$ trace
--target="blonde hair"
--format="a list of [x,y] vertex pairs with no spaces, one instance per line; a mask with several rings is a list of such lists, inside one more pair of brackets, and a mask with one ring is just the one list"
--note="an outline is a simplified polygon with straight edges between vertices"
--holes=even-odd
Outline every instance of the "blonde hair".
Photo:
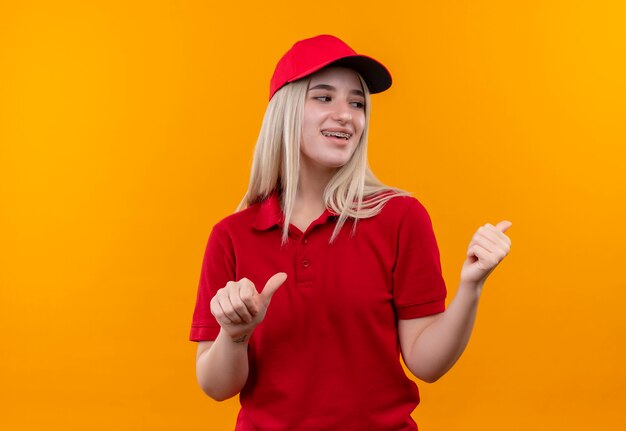
[[[309,76],[284,86],[274,94],[267,107],[255,149],[248,189],[237,210],[243,209],[265,199],[275,190],[279,193],[284,217],[282,237],[283,243],[287,241],[288,229],[296,198],[299,176],[300,151],[304,106],[311,77]],[[353,233],[358,219],[367,218],[377,215],[388,200],[399,195],[409,195],[405,191],[385,185],[376,178],[369,167],[367,160],[367,148],[370,113],[370,94],[363,78],[359,75],[365,96],[365,126],[359,142],[350,160],[343,166],[338,169],[327,185],[324,192],[324,201],[326,208],[340,215],[330,239],[331,244],[349,217],[354,220]]]

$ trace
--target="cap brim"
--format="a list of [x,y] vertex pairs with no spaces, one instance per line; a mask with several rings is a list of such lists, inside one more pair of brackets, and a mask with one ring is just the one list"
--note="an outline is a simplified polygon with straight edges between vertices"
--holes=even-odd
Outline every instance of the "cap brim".
[[362,76],[368,87],[369,93],[380,93],[390,88],[392,81],[391,75],[385,66],[372,58],[362,55],[356,55],[354,56],[349,56],[318,65],[314,68],[306,71],[290,79],[288,82],[292,82],[307,76],[329,66],[337,66],[346,67],[355,70]]
[[390,73],[382,64],[370,57],[360,55],[355,56],[345,57],[328,64],[346,67],[353,69],[360,73],[367,85],[370,93],[379,93],[388,89],[392,84],[392,78]]

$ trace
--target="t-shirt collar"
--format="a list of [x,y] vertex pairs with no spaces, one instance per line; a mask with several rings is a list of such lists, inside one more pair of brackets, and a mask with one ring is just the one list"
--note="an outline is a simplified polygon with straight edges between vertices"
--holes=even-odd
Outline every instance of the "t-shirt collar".
[[[259,230],[267,230],[275,226],[283,227],[284,218],[278,193],[273,191],[266,199],[259,203],[260,207],[253,227]],[[339,215],[329,209],[325,209],[321,216],[311,224],[313,225],[326,223],[330,217],[335,217]]]

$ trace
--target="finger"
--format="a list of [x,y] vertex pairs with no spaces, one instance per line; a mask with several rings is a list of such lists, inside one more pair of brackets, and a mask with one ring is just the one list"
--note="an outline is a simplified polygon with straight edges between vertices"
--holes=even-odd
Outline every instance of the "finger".
[[219,303],[216,296],[214,296],[210,302],[210,309],[212,314],[216,319],[216,320],[220,321],[224,319],[223,311],[219,305]]
[[468,256],[473,256],[473,252],[472,251],[475,245],[476,247],[477,243],[477,238],[476,233],[472,238],[468,246],[466,254]]
[[[492,253],[505,246],[497,240],[494,232],[490,232],[488,227],[485,225],[478,228],[472,238],[468,247],[468,252],[473,246],[478,245],[482,247],[488,251]],[[490,228],[494,229],[493,226]]]
[[245,305],[250,315],[253,317],[257,315],[259,311],[258,304],[256,298],[259,295],[254,286],[251,282],[242,285],[239,292],[239,296],[242,301]]
[[[485,225],[488,226],[496,235],[499,238],[510,247],[511,245],[511,239],[501,230],[497,227],[490,224]],[[505,230],[509,228],[505,226]]]
[[216,319],[220,325],[225,324],[232,324],[231,320],[226,316],[219,302],[217,294],[215,295],[211,301],[210,306],[211,312]]
[[240,294],[241,286],[235,289],[231,289],[229,293],[229,299],[232,306],[234,310],[243,322],[248,323],[252,320],[252,317],[248,311],[247,307],[241,299]]
[[475,245],[472,250],[472,254],[477,258],[477,264],[481,267],[485,269],[490,269],[496,266],[500,262],[494,255],[494,254],[485,249],[479,245]]
[[[509,254],[511,247],[512,242],[510,238],[504,233],[495,226],[490,224],[486,224],[489,230],[495,237],[498,241],[499,246],[499,250],[503,251],[507,255]],[[507,221],[502,222],[498,224],[500,225],[502,223],[508,223],[510,228],[511,223]],[[509,227],[504,227],[507,229]]]
[[512,225],[512,222],[511,222],[507,220],[504,220],[500,222],[495,226],[496,228],[497,229],[503,233],[507,231]]
[[216,295],[219,304],[222,309],[224,314],[231,322],[235,324],[242,323],[241,317],[236,313],[232,304],[228,293],[223,289],[219,289]]
[[270,303],[269,302],[274,294],[287,278],[287,273],[279,272],[272,276],[267,282],[260,294],[266,303]]
[[[510,240],[501,231],[497,230],[494,226],[490,224],[486,224],[485,226],[478,228],[477,235],[484,238],[494,245],[497,249],[501,249],[507,251],[510,247]],[[490,251],[496,251],[492,248],[489,248]]]
[[249,312],[253,315],[258,311],[257,301],[255,299],[258,294],[255,285],[252,281],[245,277],[242,277],[237,283],[239,287],[239,296],[244,303],[247,307]]
[[498,247],[498,242],[495,237],[494,233],[489,231],[488,227],[482,225],[476,232],[474,236],[475,242],[485,246],[490,250],[488,251],[493,251],[492,248]]
[[496,265],[506,257],[508,253],[508,247],[495,247],[492,243],[481,237],[473,244],[468,251],[468,256],[473,256],[480,260],[481,265],[488,267],[492,267]]

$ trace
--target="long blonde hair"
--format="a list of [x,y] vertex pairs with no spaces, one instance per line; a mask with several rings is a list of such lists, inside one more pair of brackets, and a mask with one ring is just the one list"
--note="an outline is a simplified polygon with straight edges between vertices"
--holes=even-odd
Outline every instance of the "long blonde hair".
[[[309,76],[284,86],[274,94],[267,107],[255,149],[248,189],[237,210],[240,210],[263,200],[275,190],[280,194],[284,218],[282,237],[283,243],[287,241],[288,229],[296,198],[299,176],[300,151],[304,106],[311,77]],[[388,200],[399,195],[409,195],[405,191],[387,186],[376,178],[369,167],[367,160],[367,148],[370,113],[370,94],[363,78],[359,75],[365,96],[365,125],[361,138],[350,160],[343,166],[338,169],[327,185],[324,192],[324,202],[327,208],[340,216],[329,241],[334,241],[345,222],[350,218],[354,220],[353,233],[358,219],[367,218],[377,215]]]

